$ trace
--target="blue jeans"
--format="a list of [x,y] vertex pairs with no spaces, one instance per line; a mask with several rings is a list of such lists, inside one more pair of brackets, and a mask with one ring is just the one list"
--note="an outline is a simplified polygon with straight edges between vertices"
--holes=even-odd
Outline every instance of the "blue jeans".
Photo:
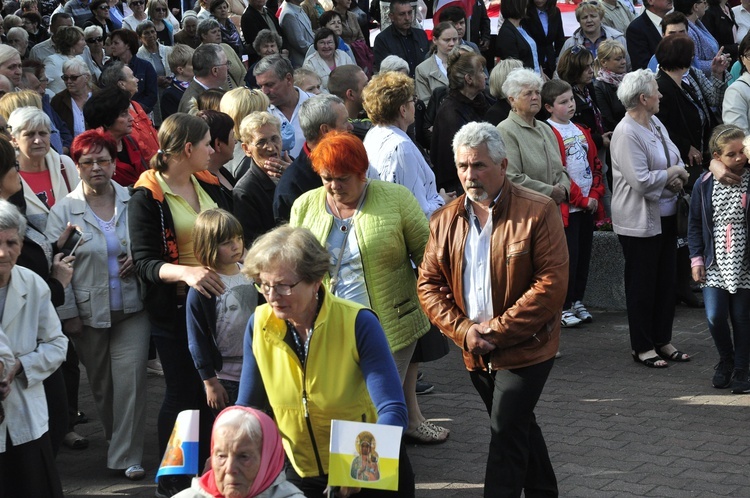
[[[737,293],[732,294],[725,290],[713,287],[703,287],[703,294],[709,330],[719,353],[720,359],[730,361],[734,356],[734,365],[736,369],[748,370],[750,359],[750,289],[738,289]],[[728,324],[731,319],[732,331]],[[732,338],[732,332],[734,336],[734,342]]]

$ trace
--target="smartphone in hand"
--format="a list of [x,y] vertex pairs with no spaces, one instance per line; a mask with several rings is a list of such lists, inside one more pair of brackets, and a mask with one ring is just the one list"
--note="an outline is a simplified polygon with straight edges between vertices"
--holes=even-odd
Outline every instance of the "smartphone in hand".
[[75,254],[75,252],[82,240],[82,233],[77,227],[70,235],[65,243],[61,249],[61,251],[65,257],[70,256]]

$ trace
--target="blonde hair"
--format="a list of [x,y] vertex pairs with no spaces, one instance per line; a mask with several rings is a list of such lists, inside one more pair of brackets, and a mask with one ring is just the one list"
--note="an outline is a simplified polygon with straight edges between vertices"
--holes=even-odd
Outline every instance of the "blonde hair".
[[41,110],[42,108],[42,101],[40,95],[36,92],[29,90],[20,90],[22,91],[7,93],[0,100],[0,116],[8,120],[12,112],[17,109],[25,107],[34,107]]
[[241,122],[240,127],[240,139],[242,143],[249,144],[252,134],[261,127],[269,124],[275,126],[280,133],[281,122],[277,117],[266,111],[259,112],[254,112],[244,117]]
[[238,87],[225,93],[220,102],[219,110],[229,115],[235,123],[234,127],[235,137],[241,136],[240,131],[240,127],[244,118],[254,112],[259,112],[266,111],[270,104],[269,98],[261,91],[256,89],[252,90],[245,87]]
[[363,91],[363,106],[372,122],[377,125],[394,123],[399,116],[399,108],[413,99],[415,91],[414,79],[402,73],[394,71],[388,71],[374,76],[370,82],[366,85]]
[[223,243],[238,237],[242,240],[243,234],[242,226],[235,216],[225,210],[216,208],[202,211],[197,217],[193,226],[192,235],[194,255],[199,263],[210,268],[216,268],[217,263],[219,246]]

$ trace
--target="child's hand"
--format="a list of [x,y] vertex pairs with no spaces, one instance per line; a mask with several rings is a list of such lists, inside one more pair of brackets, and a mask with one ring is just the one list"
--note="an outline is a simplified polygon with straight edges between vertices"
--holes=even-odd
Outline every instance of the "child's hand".
[[706,280],[706,275],[705,266],[701,265],[691,267],[693,281],[700,283],[704,283]]
[[228,405],[229,401],[228,395],[225,389],[221,384],[216,377],[204,381],[207,403],[212,409],[220,411]]
[[592,213],[596,213],[596,212],[598,208],[598,201],[594,198],[589,198],[588,203],[587,210]]

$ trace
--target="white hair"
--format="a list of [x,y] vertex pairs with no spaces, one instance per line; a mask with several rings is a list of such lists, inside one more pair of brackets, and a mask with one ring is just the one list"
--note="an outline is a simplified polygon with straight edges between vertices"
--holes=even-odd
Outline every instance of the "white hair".
[[647,69],[640,69],[626,74],[623,79],[617,90],[617,96],[627,111],[633,109],[638,105],[640,95],[644,94],[648,96],[652,95],[653,84],[655,81],[654,73]]
[[380,74],[391,71],[401,71],[408,75],[409,73],[409,66],[407,62],[403,59],[398,56],[394,55],[390,55],[385,57],[381,63],[379,73]]
[[87,64],[82,60],[76,57],[67,60],[62,64],[62,70],[64,75],[68,70],[72,70],[78,74],[92,75],[89,68]]
[[540,91],[543,85],[543,79],[535,72],[526,68],[519,68],[511,71],[502,85],[502,91],[505,96],[509,97],[518,98],[519,96],[525,88],[531,88]]
[[467,147],[471,149],[478,149],[482,144],[486,145],[491,159],[496,163],[500,163],[506,156],[505,146],[499,131],[495,126],[485,122],[471,122],[464,125],[454,136],[452,144],[455,159],[460,147]]
[[237,438],[245,436],[258,445],[258,448],[262,448],[263,435],[260,420],[253,414],[243,409],[237,408],[223,411],[216,419],[213,428],[213,433],[222,428],[233,428],[237,430]]
[[14,110],[7,119],[7,123],[11,127],[13,136],[17,138],[23,131],[28,130],[46,129],[49,133],[51,129],[51,122],[49,116],[40,109],[35,107],[22,107]]

